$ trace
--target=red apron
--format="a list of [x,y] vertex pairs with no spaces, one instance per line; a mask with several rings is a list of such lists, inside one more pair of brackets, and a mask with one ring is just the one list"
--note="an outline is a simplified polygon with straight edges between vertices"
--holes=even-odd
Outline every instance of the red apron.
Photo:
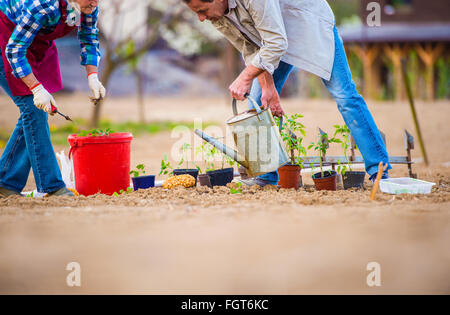
[[[65,23],[67,16],[67,4],[65,0],[59,0],[61,15],[60,21],[53,32],[49,34],[39,34],[35,37],[33,42],[29,47],[27,51],[26,57],[37,79],[46,89],[50,93],[54,93],[62,89],[62,83],[57,49],[54,40],[64,37],[74,30],[77,26],[71,27]],[[8,42],[16,26],[1,10],[0,12],[0,47],[7,81],[12,92],[13,96],[22,96],[32,94],[28,88],[21,79],[14,77],[12,68],[6,57],[5,51]]]

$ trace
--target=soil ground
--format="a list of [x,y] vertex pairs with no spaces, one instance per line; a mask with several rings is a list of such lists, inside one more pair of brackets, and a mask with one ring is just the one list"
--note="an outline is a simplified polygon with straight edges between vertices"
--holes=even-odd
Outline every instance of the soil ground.
[[[365,191],[315,192],[309,174],[304,174],[305,187],[298,191],[269,188],[263,189],[244,189],[242,194],[232,195],[227,188],[204,189],[199,188],[168,191],[158,188],[118,197],[97,196],[73,198],[48,198],[41,200],[26,198],[11,198],[0,200],[0,293],[114,293],[249,294],[344,293],[450,293],[450,193],[449,102],[418,103],[418,111],[430,161],[429,168],[423,165],[417,140],[413,157],[418,163],[413,167],[419,178],[437,183],[431,195],[415,196],[378,194],[376,201],[369,201],[371,184],[367,182]],[[231,112],[226,100],[210,99],[147,99],[148,120],[166,120],[189,121],[200,118],[205,122],[217,122],[221,128]],[[407,129],[416,135],[407,103],[370,103],[370,108],[379,127],[386,133],[388,149],[391,155],[404,155],[403,130]],[[333,102],[325,100],[304,100],[293,99],[282,101],[288,113],[300,112],[305,115],[305,124],[309,133],[306,142],[314,141],[316,126],[328,131],[342,120]],[[178,140],[169,133],[138,136],[132,143],[132,165],[142,162],[149,166],[151,173],[158,173],[161,158],[170,151]],[[138,116],[134,99],[116,99],[105,104],[105,116],[115,121],[135,120]],[[89,118],[90,106],[83,95],[58,98],[61,110],[74,117]],[[0,98],[0,124],[3,129],[13,127],[18,110],[5,98]],[[78,289],[66,286],[66,265],[74,261],[81,264],[82,285]],[[378,262],[381,267],[381,287],[369,287],[366,282],[368,262]],[[392,177],[407,176],[407,166],[394,166]],[[26,190],[35,189],[31,175]],[[52,116],[50,124],[60,124],[61,120]],[[332,147],[329,154],[339,154],[339,149]],[[63,146],[55,146],[56,151],[69,149]]]

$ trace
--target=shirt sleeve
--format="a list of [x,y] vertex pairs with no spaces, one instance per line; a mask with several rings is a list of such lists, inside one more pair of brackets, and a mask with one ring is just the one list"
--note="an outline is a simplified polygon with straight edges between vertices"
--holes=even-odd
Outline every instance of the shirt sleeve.
[[20,22],[14,30],[9,40],[5,50],[5,54],[13,70],[13,75],[17,78],[22,78],[32,73],[32,69],[26,57],[28,47],[31,45],[36,35],[42,27],[50,23],[50,21],[54,20],[59,11],[59,1],[44,0],[34,1],[27,1],[26,9],[22,14],[20,18]]
[[81,65],[92,65],[97,66],[99,65],[101,56],[99,44],[99,31],[97,25],[99,11],[98,7],[92,14],[88,15],[82,15],[81,24],[78,31],[78,37],[80,42],[81,50]]
[[247,9],[253,20],[256,28],[261,37],[261,46],[258,52],[252,56],[251,64],[257,68],[265,70],[272,74],[278,67],[282,57],[284,56],[288,48],[288,42],[284,22],[278,0],[248,0],[246,3]]

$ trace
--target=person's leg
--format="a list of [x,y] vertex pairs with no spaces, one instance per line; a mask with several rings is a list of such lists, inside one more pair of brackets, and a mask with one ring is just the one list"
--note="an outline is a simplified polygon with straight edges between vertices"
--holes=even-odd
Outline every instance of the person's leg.
[[[335,59],[330,81],[322,80],[335,100],[346,124],[350,130],[353,137],[365,161],[365,167],[368,174],[372,176],[378,172],[378,166],[380,162],[389,163],[389,159],[386,147],[382,139],[381,135],[369,110],[362,96],[357,92],[355,83],[353,81],[344,48],[342,40],[339,35],[336,27],[334,28],[335,38]],[[388,170],[392,169],[390,164]]]
[[43,193],[49,193],[54,192],[65,187],[60,170],[51,141],[48,120],[48,114],[34,106],[33,96],[20,96],[14,98],[15,103],[20,109],[24,135],[25,140],[28,153],[29,160],[31,164],[38,192]]
[[[275,86],[277,90],[280,95],[283,87],[290,74],[294,68],[293,66],[284,62],[280,62],[279,67],[275,71],[273,75]],[[259,83],[257,79],[255,79],[251,89],[250,95],[261,107],[261,99],[262,91]],[[259,176],[258,178],[268,182],[273,185],[277,185],[279,180],[278,172],[277,171],[269,173]]]
[[[26,184],[31,167],[24,137],[22,120],[20,117],[16,126],[10,138],[0,159],[0,187],[19,193],[22,191]],[[0,58],[0,85],[7,94],[12,98],[12,94],[5,77],[3,63]]]
[[20,192],[26,184],[29,175],[30,167],[32,167],[38,191],[42,193],[51,193],[65,187],[51,142],[48,121],[48,114],[34,106],[33,96],[23,96],[13,97],[5,77],[3,63],[0,61],[0,84],[7,94],[12,97],[13,101],[19,108],[21,116],[15,129],[0,159],[0,186],[13,191]]

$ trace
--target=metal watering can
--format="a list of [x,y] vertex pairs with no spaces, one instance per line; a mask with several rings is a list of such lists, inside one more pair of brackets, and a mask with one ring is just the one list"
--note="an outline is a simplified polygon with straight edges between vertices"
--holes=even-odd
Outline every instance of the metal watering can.
[[237,101],[234,99],[232,105],[234,116],[225,122],[231,129],[234,141],[237,151],[228,147],[219,141],[196,129],[194,133],[203,139],[247,169],[247,172],[250,177],[254,177],[274,171],[288,163],[290,160],[282,144],[280,133],[283,122],[281,118],[279,131],[272,114],[269,108],[262,110],[256,102],[250,97],[248,97],[253,108],[242,113],[238,114],[237,107]]

